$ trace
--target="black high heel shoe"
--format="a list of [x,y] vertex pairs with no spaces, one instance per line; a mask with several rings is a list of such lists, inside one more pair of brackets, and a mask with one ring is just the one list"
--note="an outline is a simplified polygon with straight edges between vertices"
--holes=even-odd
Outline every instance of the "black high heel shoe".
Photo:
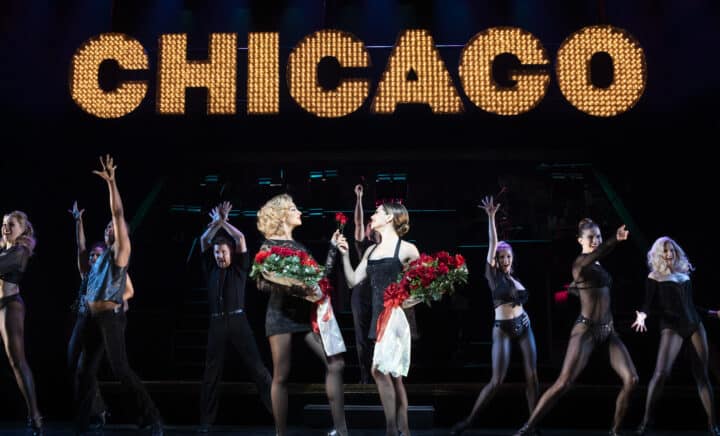
[[639,427],[637,428],[633,434],[636,436],[643,436],[647,434],[650,428],[649,424],[644,422],[645,423],[641,423]]
[[535,435],[539,433],[535,430],[536,429],[530,427],[526,424],[525,424],[516,432],[514,436],[533,436]]
[[28,416],[27,421],[27,426],[29,433],[35,436],[41,436],[44,434],[43,429],[43,420],[42,416],[38,415],[34,417]]
[[464,432],[470,427],[470,423],[466,420],[463,420],[458,422],[452,427],[449,434],[455,436],[460,435]]

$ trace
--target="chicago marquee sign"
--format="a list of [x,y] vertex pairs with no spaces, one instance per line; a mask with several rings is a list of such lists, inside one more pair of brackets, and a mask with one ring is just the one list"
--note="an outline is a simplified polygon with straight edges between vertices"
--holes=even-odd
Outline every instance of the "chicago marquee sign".
[[[420,29],[405,30],[399,36],[380,79],[374,89],[370,77],[341,78],[335,89],[325,89],[318,81],[318,64],[325,58],[334,58],[341,68],[366,68],[370,66],[370,55],[363,42],[350,33],[337,30],[320,30],[305,37],[290,51],[286,66],[286,79],[291,98],[306,111],[319,117],[332,118],[344,117],[356,111],[370,98],[369,112],[376,114],[392,114],[399,104],[415,103],[428,105],[434,114],[459,114],[465,110],[460,91],[480,110],[504,116],[515,116],[532,110],[545,96],[550,80],[551,61],[540,40],[529,32],[515,27],[493,27],[476,34],[462,49],[458,70],[460,89],[455,85],[429,31]],[[625,113],[639,101],[646,84],[646,62],[644,52],[633,36],[624,30],[607,25],[584,27],[566,38],[556,53],[555,74],[560,91],[570,105],[592,116],[610,117]],[[237,115],[238,50],[237,33],[212,33],[209,39],[207,60],[187,60],[187,34],[164,34],[159,37],[155,107],[158,114],[181,115],[185,113],[185,89],[190,88],[206,88],[208,93],[206,113],[214,115]],[[100,64],[111,59],[123,70],[149,70],[148,54],[138,41],[125,34],[107,33],[90,38],[73,55],[70,71],[70,93],[75,103],[86,112],[99,118],[120,118],[134,111],[145,99],[149,86],[147,80],[121,80],[113,90],[103,89],[99,83]],[[280,113],[280,75],[279,34],[275,32],[248,33],[245,112],[250,115],[271,115]],[[591,61],[597,53],[605,53],[612,61],[612,79],[609,86],[597,87],[591,80]],[[519,67],[510,71],[511,86],[500,86],[493,77],[492,68],[497,56],[508,53],[519,61]]]

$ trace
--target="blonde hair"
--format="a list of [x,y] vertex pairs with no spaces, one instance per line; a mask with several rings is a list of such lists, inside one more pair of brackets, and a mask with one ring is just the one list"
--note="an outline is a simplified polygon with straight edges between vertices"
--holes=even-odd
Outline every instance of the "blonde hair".
[[651,272],[666,274],[669,272],[664,256],[665,245],[668,243],[671,244],[675,251],[675,256],[673,260],[672,271],[688,274],[695,269],[689,261],[687,256],[683,249],[670,237],[664,236],[657,239],[653,244],[647,254],[647,263]]
[[383,203],[382,206],[386,213],[392,215],[393,219],[392,223],[395,230],[399,237],[401,237],[408,233],[410,228],[409,221],[409,214],[406,208],[402,204],[396,203]]
[[[34,236],[34,230],[32,224],[28,219],[27,214],[18,210],[16,210],[4,215],[4,218],[14,218],[20,226],[24,227],[24,231],[19,235],[15,242],[17,244],[26,247],[32,256],[32,254],[36,245],[36,240]],[[6,248],[6,244],[0,239],[0,248]]]
[[257,213],[257,229],[267,238],[280,233],[287,217],[290,206],[294,200],[287,194],[281,194],[273,197],[264,204]]

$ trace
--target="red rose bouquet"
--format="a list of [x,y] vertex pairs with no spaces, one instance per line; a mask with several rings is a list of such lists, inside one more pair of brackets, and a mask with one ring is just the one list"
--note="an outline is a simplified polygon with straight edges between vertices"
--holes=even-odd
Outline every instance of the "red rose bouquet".
[[439,301],[445,293],[453,293],[457,284],[467,283],[468,270],[464,259],[460,254],[453,256],[446,252],[440,252],[432,256],[424,254],[407,265],[397,281],[388,285],[384,292],[384,311],[379,315],[376,327],[377,337],[373,358],[373,368],[385,374],[390,374],[396,377],[407,375],[410,364],[411,334],[409,325],[403,309],[421,302],[429,304],[433,301]]
[[259,251],[254,259],[250,274],[250,278],[257,278],[260,274],[267,280],[276,283],[288,286],[298,285],[313,288],[317,286],[323,276],[324,268],[317,263],[309,254],[304,251],[283,247],[274,246],[269,249]]
[[410,300],[415,303],[422,302],[430,305],[432,301],[439,301],[445,293],[452,294],[457,284],[467,284],[468,270],[464,257],[459,254],[453,256],[442,250],[434,255],[421,254],[419,258],[409,263],[404,269],[403,274],[396,284],[408,292]]

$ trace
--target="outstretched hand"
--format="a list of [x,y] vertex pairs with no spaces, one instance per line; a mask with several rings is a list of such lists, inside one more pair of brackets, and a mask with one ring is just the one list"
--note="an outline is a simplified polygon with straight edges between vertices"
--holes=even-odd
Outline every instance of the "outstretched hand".
[[227,221],[229,218],[230,213],[232,209],[232,205],[229,201],[225,201],[216,207],[216,208],[219,212],[219,216],[222,221]]
[[94,169],[93,173],[99,176],[108,182],[114,181],[115,175],[115,171],[117,167],[114,163],[113,159],[108,153],[104,159],[100,156],[100,162],[102,169],[101,171],[95,170]]
[[487,196],[483,198],[479,207],[483,208],[490,217],[494,217],[497,211],[500,207],[500,204],[494,204],[493,196]]
[[629,231],[627,230],[626,229],[626,225],[623,224],[623,225],[618,228],[616,234],[616,239],[619,241],[623,241],[628,239],[629,235]]
[[77,201],[74,201],[71,209],[67,210],[73,217],[76,221],[81,219],[83,214],[86,210],[84,209],[79,210],[78,208]]
[[648,315],[642,312],[636,311],[636,318],[635,322],[630,326],[637,332],[643,332],[647,331],[647,329],[645,325],[645,320],[647,316]]
[[218,207],[217,206],[212,209],[211,210],[208,214],[212,220],[211,225],[221,220],[221,217],[220,212]]

